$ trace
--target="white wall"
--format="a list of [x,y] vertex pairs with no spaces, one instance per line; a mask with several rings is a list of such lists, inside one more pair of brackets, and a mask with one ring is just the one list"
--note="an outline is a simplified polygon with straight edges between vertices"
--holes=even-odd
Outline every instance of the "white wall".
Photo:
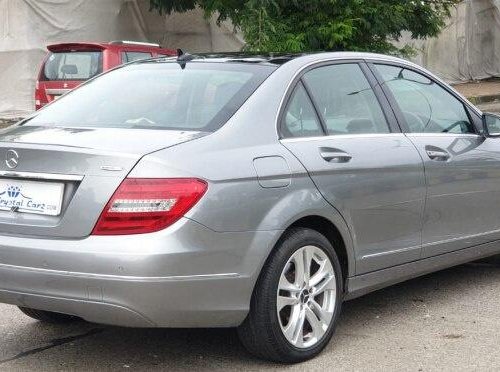
[[163,46],[197,52],[240,50],[243,44],[242,40],[234,34],[231,26],[226,24],[221,27],[216,26],[214,20],[205,20],[201,12],[197,11],[165,17],[149,11],[149,0],[0,0],[0,117],[21,117],[34,110],[34,88],[40,64],[46,53],[46,45],[61,42],[94,41],[127,40],[159,42]]
[[466,0],[454,10],[446,28],[438,37],[423,41],[411,41],[407,34],[400,43],[410,43],[419,49],[419,55],[412,59],[417,63],[424,66],[449,82],[455,82],[484,79],[491,77],[500,77],[500,0]]

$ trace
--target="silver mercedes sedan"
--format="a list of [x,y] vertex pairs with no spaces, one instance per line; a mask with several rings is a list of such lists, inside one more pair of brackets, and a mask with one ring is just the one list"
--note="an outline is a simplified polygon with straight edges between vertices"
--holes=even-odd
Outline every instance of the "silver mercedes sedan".
[[92,80],[0,134],[0,302],[17,305],[27,315],[45,322],[65,322],[77,319],[129,327],[237,327],[243,345],[258,357],[280,362],[299,362],[315,356],[326,346],[334,333],[343,301],[425,273],[500,253],[500,117],[483,114],[437,77],[407,61],[381,55],[353,53],[322,53],[298,56],[198,55],[180,54],[178,58],[141,60],[115,69]]

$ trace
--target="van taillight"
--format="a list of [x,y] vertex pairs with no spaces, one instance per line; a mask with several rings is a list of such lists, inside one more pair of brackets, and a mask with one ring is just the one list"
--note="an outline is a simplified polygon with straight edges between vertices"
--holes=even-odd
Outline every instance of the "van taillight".
[[207,190],[207,183],[202,180],[193,178],[165,179],[143,179],[127,178],[121,184],[105,207],[92,233],[94,235],[119,235],[149,233],[161,230],[171,225],[183,216],[197,203]]
[[42,102],[42,92],[39,86],[39,81],[36,82],[35,91],[35,110],[37,110],[43,107]]

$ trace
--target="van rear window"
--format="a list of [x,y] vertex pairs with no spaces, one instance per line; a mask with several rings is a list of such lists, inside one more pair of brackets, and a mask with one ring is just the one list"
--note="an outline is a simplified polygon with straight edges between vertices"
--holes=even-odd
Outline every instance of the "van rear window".
[[74,51],[70,52],[59,52],[51,53],[45,63],[43,71],[43,80],[87,80],[102,72],[102,52],[98,51]]

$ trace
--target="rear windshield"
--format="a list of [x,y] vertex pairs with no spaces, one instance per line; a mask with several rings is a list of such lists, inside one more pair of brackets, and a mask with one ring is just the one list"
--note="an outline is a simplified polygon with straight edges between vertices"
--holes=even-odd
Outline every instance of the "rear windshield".
[[102,52],[96,51],[74,51],[70,52],[59,52],[51,53],[45,63],[43,70],[43,80],[86,80],[102,72]]
[[204,131],[214,131],[221,127],[238,109],[261,83],[273,72],[276,67],[238,63],[224,63],[192,62],[182,65],[175,62],[144,62],[123,67],[105,74],[62,97],[37,113],[27,122],[32,125],[74,127],[106,127],[167,129]]

